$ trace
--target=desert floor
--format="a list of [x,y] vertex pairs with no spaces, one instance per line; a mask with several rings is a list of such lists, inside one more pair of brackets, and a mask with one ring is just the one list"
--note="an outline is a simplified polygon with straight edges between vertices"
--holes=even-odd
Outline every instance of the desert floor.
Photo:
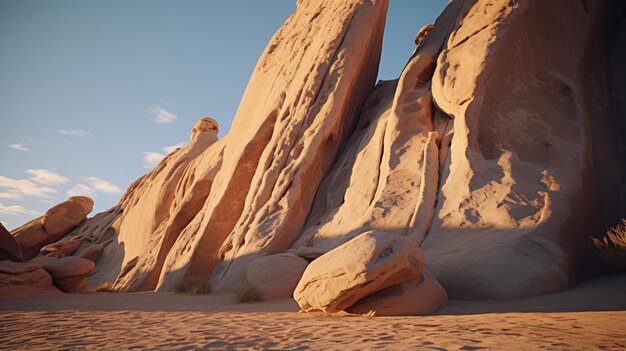
[[191,296],[166,293],[96,293],[68,294],[54,293],[10,301],[0,301],[0,349],[102,349],[106,350],[129,349],[269,349],[292,350],[319,349],[359,350],[368,349],[394,349],[477,350],[482,349],[525,350],[626,349],[626,275],[619,275],[585,282],[565,292],[513,301],[453,301],[436,315],[423,317],[355,317],[297,313],[297,305],[291,300],[245,304],[237,303],[233,296],[222,294]]

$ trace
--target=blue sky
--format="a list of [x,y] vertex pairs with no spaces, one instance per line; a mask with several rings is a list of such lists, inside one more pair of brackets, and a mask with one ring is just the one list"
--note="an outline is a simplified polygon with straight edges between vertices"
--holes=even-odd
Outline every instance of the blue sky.
[[[0,221],[12,229],[41,214],[48,208],[72,195],[85,194],[96,200],[94,214],[114,205],[131,182],[150,170],[158,159],[176,145],[187,141],[193,124],[202,116],[211,116],[219,122],[222,136],[227,133],[242,94],[258,58],[270,38],[294,9],[296,0],[255,1],[159,0],[0,0]],[[434,21],[448,0],[391,0],[389,11],[379,79],[396,79],[414,48],[413,39],[420,27]]]

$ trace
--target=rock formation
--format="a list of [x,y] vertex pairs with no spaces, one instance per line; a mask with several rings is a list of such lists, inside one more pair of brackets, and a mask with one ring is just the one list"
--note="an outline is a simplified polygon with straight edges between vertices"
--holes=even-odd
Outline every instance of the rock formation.
[[30,262],[40,264],[50,275],[55,286],[64,292],[78,292],[86,289],[87,286],[86,281],[87,276],[93,272],[95,265],[92,261],[78,257],[65,257],[61,258],[51,257],[39,257]]
[[363,298],[386,288],[413,280],[419,277],[424,265],[423,259],[419,249],[414,242],[395,235],[379,231],[371,231],[362,234],[316,259],[307,267],[294,292],[294,298],[302,309],[306,311],[320,310],[326,312],[336,312],[345,310]]
[[624,214],[626,170],[625,145],[615,134],[624,131],[623,49],[625,4],[608,0],[522,0],[518,1],[452,0],[434,24],[423,27],[415,39],[416,48],[397,80],[375,83],[380,56],[388,0],[300,0],[296,10],[273,37],[256,65],[228,135],[218,141],[216,121],[203,117],[193,129],[189,144],[167,156],[154,170],[131,184],[117,206],[86,221],[53,246],[74,223],[45,224],[45,215],[12,233],[28,260],[41,251],[49,255],[84,257],[97,263],[89,284],[111,281],[119,291],[170,290],[184,279],[206,278],[215,290],[228,291],[244,281],[256,286],[268,300],[293,294],[304,309],[387,315],[431,313],[447,302],[447,296],[463,299],[511,299],[565,289],[580,276],[590,235],[602,232]]
[[19,262],[23,261],[23,259],[20,247],[15,239],[7,229],[0,223],[0,261],[7,260]]
[[40,264],[32,263],[21,263],[4,260],[0,262],[0,299],[22,298],[41,291],[54,290],[51,277],[43,268]]
[[39,254],[42,247],[55,242],[74,229],[86,220],[88,214],[93,210],[93,202],[90,198],[81,196],[70,197],[67,201],[66,201],[55,206],[46,211],[44,215],[35,219],[12,231],[11,234],[19,246],[24,260],[30,260]]

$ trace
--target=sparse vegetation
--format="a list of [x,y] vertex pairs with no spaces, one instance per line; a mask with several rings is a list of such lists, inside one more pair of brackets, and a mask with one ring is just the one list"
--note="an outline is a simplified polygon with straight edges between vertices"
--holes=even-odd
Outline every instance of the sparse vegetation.
[[609,230],[604,238],[600,239],[592,238],[594,250],[601,256],[616,266],[620,269],[626,268],[626,219],[622,219],[621,223]]
[[238,302],[243,303],[259,302],[263,300],[262,295],[259,289],[254,285],[246,280],[244,280],[237,286],[235,291]]
[[196,277],[193,277],[181,280],[175,287],[175,292],[183,294],[196,295],[207,294],[212,292],[211,286],[209,284],[206,278]]
[[114,287],[114,283],[109,281],[108,281],[100,283],[96,288],[96,291],[99,292],[117,292],[116,288],[115,290]]

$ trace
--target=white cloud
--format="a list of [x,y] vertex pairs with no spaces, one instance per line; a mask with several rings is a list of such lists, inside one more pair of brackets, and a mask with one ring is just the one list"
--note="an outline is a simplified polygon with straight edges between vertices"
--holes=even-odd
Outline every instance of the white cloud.
[[143,152],[144,164],[145,162],[144,167],[147,168],[151,168],[157,165],[166,155],[162,154],[158,152]]
[[90,187],[84,184],[78,184],[67,191],[67,196],[91,196],[93,195],[95,191]]
[[56,203],[54,201],[42,199],[41,201],[40,199],[40,202],[46,204],[51,205],[55,205]]
[[65,130],[61,129],[57,131],[59,132],[58,133],[65,135],[69,135],[73,136],[84,137],[92,136],[93,134],[87,131],[81,130],[82,129]]
[[31,210],[19,205],[10,205],[8,206],[1,203],[0,204],[0,213],[1,213],[9,215],[36,215],[40,214],[36,211]]
[[180,142],[176,144],[163,147],[162,150],[167,154],[165,155],[169,154],[178,148],[184,147],[184,146],[188,143],[184,141],[180,141]]
[[14,150],[20,151],[24,151],[25,152],[30,150],[22,144],[24,143],[13,143],[15,144],[10,144],[9,147]]
[[9,189],[10,192],[17,192],[21,194],[26,196],[47,197],[51,194],[56,194],[57,190],[52,188],[40,185],[30,180],[24,179],[16,179],[0,176],[0,188],[4,188]]
[[10,190],[7,192],[0,192],[0,199],[21,199],[22,197],[22,195],[18,192],[14,190]]
[[69,180],[69,178],[52,171],[45,169],[29,169],[25,172],[33,176],[29,179],[33,181],[45,185],[58,185],[67,183]]
[[154,117],[153,121],[158,124],[167,124],[172,123],[177,120],[177,116],[174,114],[168,111],[164,108],[163,107],[154,105],[149,109],[148,113],[154,116]]
[[88,183],[88,184],[98,191],[110,194],[120,193],[122,189],[118,186],[110,183],[102,179],[96,177],[90,176],[91,177],[86,177],[85,179]]
[[144,168],[152,168],[158,164],[161,160],[174,151],[178,148],[184,147],[187,144],[184,140],[176,144],[163,147],[162,149],[164,153],[156,152],[144,152],[142,153],[144,160]]
[[121,189],[119,186],[112,184],[105,180],[93,176],[82,178],[82,182],[76,185],[66,193],[70,196],[76,196],[80,195],[87,196],[91,196],[98,192],[109,194],[113,194],[120,193]]

